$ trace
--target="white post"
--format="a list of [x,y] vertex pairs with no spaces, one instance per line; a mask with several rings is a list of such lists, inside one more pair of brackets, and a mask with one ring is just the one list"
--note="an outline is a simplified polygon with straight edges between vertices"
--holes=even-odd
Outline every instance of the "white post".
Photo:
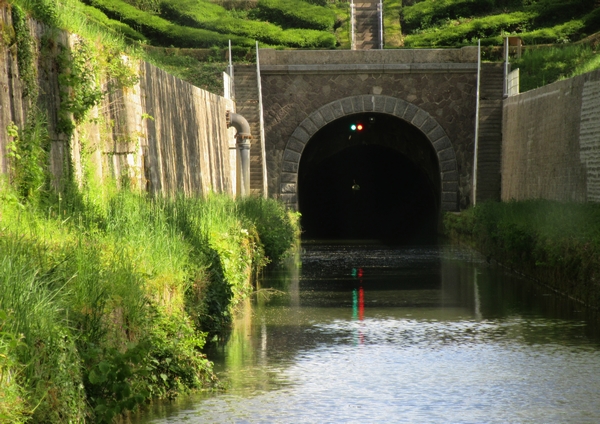
[[383,0],[380,0],[378,7],[379,28],[379,35],[380,39],[379,48],[381,49],[385,48],[384,47],[383,18]]
[[235,99],[234,80],[234,73],[232,61],[232,55],[231,40],[229,40],[229,49],[228,47],[229,55],[229,64],[227,68],[227,74],[229,75],[230,79],[230,87],[229,87],[231,99],[233,100]]
[[481,49],[480,40],[478,40],[478,52],[477,71],[476,94],[475,128],[474,139],[474,149],[473,172],[473,196],[473,205],[476,205],[477,199],[477,183],[478,161],[478,146],[479,124],[479,114],[480,92],[481,66]]
[[354,0],[350,0],[350,26],[351,50],[356,50],[355,35],[355,9]]
[[261,78],[259,56],[259,48],[258,41],[256,41],[256,58],[257,80],[258,95],[259,109],[259,125],[261,149],[262,175],[262,185],[263,197],[267,198],[268,194],[267,174],[266,161],[265,136],[264,129],[263,105],[262,96],[262,91]]
[[503,97],[506,98],[508,97],[508,85],[507,81],[508,75],[509,53],[509,38],[505,36],[504,43],[504,50],[505,55],[504,66],[504,71],[503,92]]

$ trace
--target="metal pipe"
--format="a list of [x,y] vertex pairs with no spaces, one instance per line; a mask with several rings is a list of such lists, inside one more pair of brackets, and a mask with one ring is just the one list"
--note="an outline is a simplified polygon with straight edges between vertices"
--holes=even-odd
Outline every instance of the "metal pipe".
[[228,112],[227,126],[229,127],[233,126],[237,131],[237,137],[248,138],[252,138],[251,133],[250,126],[247,120],[241,115],[233,112]]
[[242,115],[230,112],[227,112],[227,127],[233,127],[237,130],[236,143],[240,167],[240,190],[237,192],[242,196],[250,196],[250,141],[252,137],[249,123]]

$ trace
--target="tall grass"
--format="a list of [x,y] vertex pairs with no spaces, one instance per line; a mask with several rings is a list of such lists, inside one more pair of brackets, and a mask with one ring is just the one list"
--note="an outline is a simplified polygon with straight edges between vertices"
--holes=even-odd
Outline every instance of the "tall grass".
[[[269,240],[271,231],[284,240],[293,241],[294,225],[281,206],[273,201],[257,200],[254,208],[244,207],[227,196],[213,195],[206,198],[151,199],[142,194],[124,191],[103,196],[82,196],[83,202],[68,202],[41,210],[37,205],[22,203],[5,185],[0,192],[4,200],[0,205],[0,311],[6,311],[6,318],[0,325],[8,337],[0,336],[0,349],[12,338],[21,340],[19,347],[10,351],[11,362],[0,362],[2,375],[15,375],[11,410],[32,412],[34,422],[82,422],[92,417],[99,422],[109,422],[121,412],[133,409],[150,397],[172,397],[182,392],[203,387],[213,380],[211,365],[200,352],[206,340],[227,330],[236,304],[252,291],[252,274],[267,262],[261,240]],[[276,249],[268,248],[279,258],[286,248],[281,240]],[[92,198],[105,200],[90,204],[84,200]]]
[[566,78],[572,77],[576,75],[596,69],[599,63],[597,53],[591,45],[583,44],[574,44],[570,45],[542,47],[526,49],[521,58],[512,61],[512,69],[520,68],[520,91],[523,92]]
[[492,202],[485,202],[458,215],[452,214],[446,215],[444,221],[447,231],[451,236],[470,242],[487,256],[538,279],[548,285],[595,308],[600,308],[600,287],[597,282],[600,277],[600,262],[597,257],[600,252],[600,205],[589,203],[564,203],[542,200],[500,203]]

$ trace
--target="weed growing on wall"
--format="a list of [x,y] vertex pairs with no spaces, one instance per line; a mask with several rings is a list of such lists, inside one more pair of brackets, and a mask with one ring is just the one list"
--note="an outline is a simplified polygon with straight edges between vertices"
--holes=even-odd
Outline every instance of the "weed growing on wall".
[[37,68],[35,63],[36,59],[35,43],[31,35],[28,27],[25,13],[18,5],[12,6],[12,18],[15,37],[15,41],[17,48],[17,62],[19,70],[19,77],[23,84],[23,95],[28,97],[34,104],[37,99],[38,90],[37,81]]
[[9,163],[9,177],[20,199],[34,203],[40,202],[47,188],[48,181],[47,162],[47,152],[49,148],[49,138],[47,128],[47,121],[45,115],[35,107],[31,107],[25,126],[21,131],[13,122],[8,126],[7,133],[12,140],[7,147]]
[[81,124],[91,109],[99,103],[103,95],[100,85],[99,76],[99,64],[97,60],[97,53],[90,43],[80,39],[75,44],[70,52],[64,49],[58,60],[60,70],[59,81],[61,89],[61,108],[59,114],[59,131],[71,137],[76,124]]

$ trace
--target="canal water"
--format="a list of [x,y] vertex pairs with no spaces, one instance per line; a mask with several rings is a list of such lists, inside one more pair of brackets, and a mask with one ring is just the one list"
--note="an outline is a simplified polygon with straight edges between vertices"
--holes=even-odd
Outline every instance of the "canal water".
[[356,423],[360,422],[435,423],[600,423],[600,331],[597,319],[579,305],[491,263],[467,248],[449,244],[409,247],[306,242],[285,267],[269,273],[262,281],[256,297],[242,311],[227,342],[208,351],[225,390],[186,398],[173,403],[157,405],[143,414],[136,423]]

